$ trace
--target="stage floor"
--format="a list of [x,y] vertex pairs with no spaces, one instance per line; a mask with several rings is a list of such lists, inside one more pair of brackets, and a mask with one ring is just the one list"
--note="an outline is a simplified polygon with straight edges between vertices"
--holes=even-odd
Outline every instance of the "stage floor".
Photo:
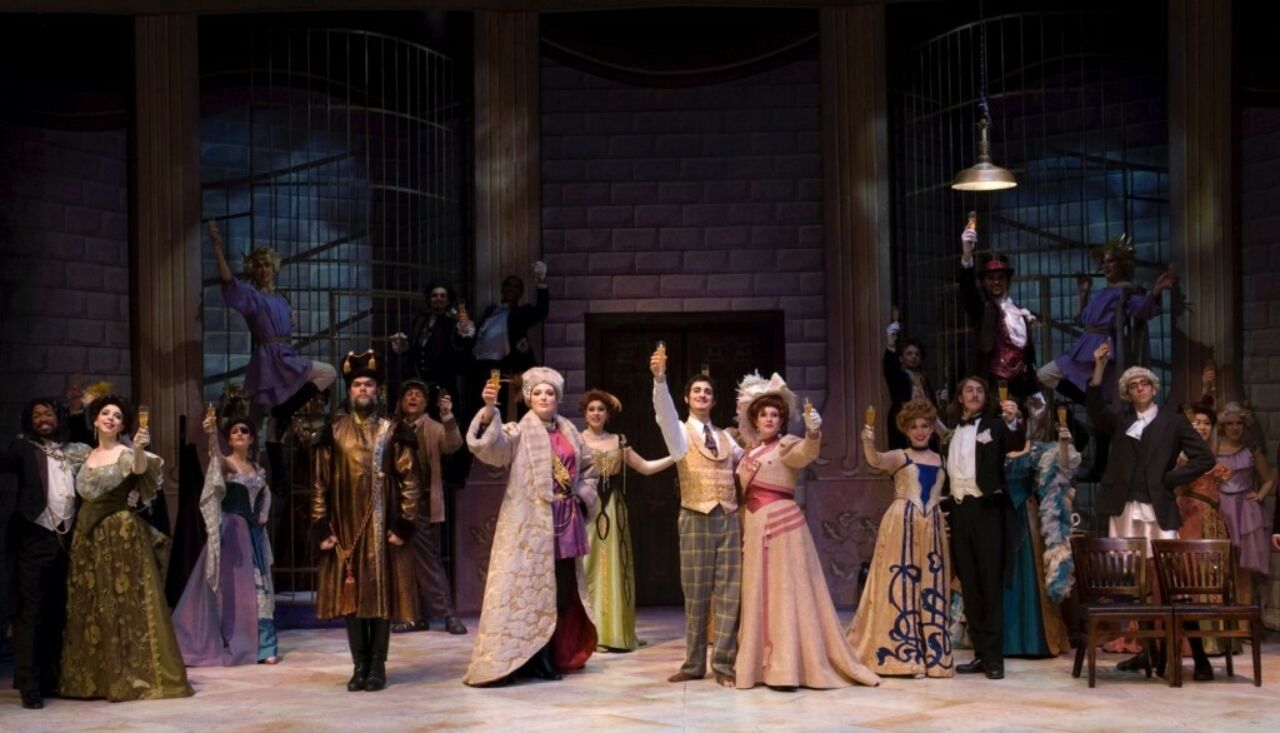
[[881,687],[783,693],[761,687],[748,691],[723,690],[709,680],[675,685],[665,681],[683,659],[683,616],[678,609],[642,609],[639,634],[650,642],[633,654],[595,654],[583,671],[556,683],[526,682],[499,689],[471,689],[460,682],[474,638],[435,631],[393,636],[389,669],[391,686],[379,693],[347,693],[343,687],[351,669],[341,629],[283,631],[280,640],[284,661],[278,666],[190,669],[195,698],[117,704],[51,699],[43,711],[24,711],[7,681],[0,695],[0,731],[298,731],[500,731],[573,733],[676,730],[699,731],[833,731],[874,730],[915,731],[1021,730],[1089,731],[1277,731],[1280,727],[1280,644],[1271,641],[1264,646],[1264,686],[1256,689],[1244,674],[1252,673],[1248,657],[1237,657],[1235,680],[1224,680],[1221,659],[1214,660],[1219,679],[1211,683],[1191,683],[1189,658],[1186,687],[1173,690],[1161,681],[1113,671],[1116,655],[1100,655],[1099,687],[1089,690],[1085,679],[1070,678],[1071,657],[1037,661],[1009,660],[1003,682],[970,676],[939,680],[888,679]]

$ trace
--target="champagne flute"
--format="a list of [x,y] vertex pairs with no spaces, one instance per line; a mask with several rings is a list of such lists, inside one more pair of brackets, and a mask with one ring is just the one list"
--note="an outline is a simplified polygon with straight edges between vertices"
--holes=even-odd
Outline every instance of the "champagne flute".
[[1000,403],[1008,400],[1008,382],[1002,379],[997,382],[998,395]]
[[1065,428],[1067,425],[1068,410],[1065,405],[1058,406],[1056,411],[1057,415],[1057,419],[1059,426]]
[[977,216],[976,211],[969,211],[966,229],[977,232]]
[[137,409],[137,420],[139,429],[149,429],[150,408],[148,404],[140,404]]
[[809,398],[805,396],[803,404],[803,413],[806,418],[812,414],[814,408]]
[[500,389],[501,381],[501,373],[499,369],[490,369],[489,382],[493,389],[496,391]]
[[864,421],[867,426],[874,426],[877,415],[876,409],[874,405],[868,405],[864,414]]

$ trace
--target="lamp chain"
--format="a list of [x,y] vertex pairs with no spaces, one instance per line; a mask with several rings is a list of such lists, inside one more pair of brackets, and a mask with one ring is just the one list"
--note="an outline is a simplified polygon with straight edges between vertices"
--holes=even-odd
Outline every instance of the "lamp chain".
[[987,39],[987,33],[983,0],[979,0],[980,46],[980,74],[981,84],[979,105],[981,117],[989,119],[988,96]]

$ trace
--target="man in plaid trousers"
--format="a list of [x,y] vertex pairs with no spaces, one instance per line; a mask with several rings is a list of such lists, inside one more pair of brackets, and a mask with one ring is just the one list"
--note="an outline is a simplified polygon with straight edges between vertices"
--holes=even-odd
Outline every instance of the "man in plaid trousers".
[[707,613],[713,613],[712,670],[719,685],[733,688],[740,598],[741,562],[741,532],[733,472],[744,451],[724,430],[715,428],[710,421],[710,412],[715,403],[713,384],[706,375],[695,375],[686,386],[684,399],[689,409],[689,418],[681,424],[666,381],[666,353],[662,346],[651,356],[650,368],[654,378],[653,397],[656,419],[671,457],[677,461],[681,499],[678,522],[681,568],[681,583],[685,601],[686,627],[686,658],[681,670],[669,678],[670,683],[699,679],[706,675]]

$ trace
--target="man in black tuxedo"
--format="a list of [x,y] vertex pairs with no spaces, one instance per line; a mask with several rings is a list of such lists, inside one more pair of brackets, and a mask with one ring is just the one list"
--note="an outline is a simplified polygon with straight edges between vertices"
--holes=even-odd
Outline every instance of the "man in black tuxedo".
[[[882,372],[889,390],[891,404],[886,418],[888,425],[888,442],[891,449],[904,449],[910,447],[910,442],[906,435],[896,427],[896,417],[903,404],[914,399],[922,399],[933,402],[934,394],[927,376],[923,373],[923,362],[926,356],[924,344],[918,339],[910,338],[900,345],[900,325],[895,321],[886,330],[887,343],[882,362]],[[931,447],[936,450],[936,438],[932,438]]]
[[[971,350],[969,370],[993,385],[997,379],[1007,381],[1010,392],[1020,401],[1041,389],[1035,374],[1035,347],[1031,327],[1035,319],[1029,311],[1016,305],[1009,294],[1014,269],[1004,255],[994,253],[986,256],[981,264],[975,268],[974,251],[977,239],[976,230],[967,227],[962,235],[963,252],[957,276],[962,305],[977,338]],[[980,294],[978,284],[980,280],[982,290]]]
[[1000,418],[985,415],[989,387],[981,377],[971,375],[959,382],[957,398],[961,419],[951,434],[947,454],[947,468],[950,496],[955,503],[949,518],[954,566],[961,585],[966,617],[975,652],[974,660],[956,667],[958,673],[984,673],[990,679],[1003,679],[1003,600],[1005,571],[1011,549],[1005,545],[1006,527],[1012,517],[1012,505],[1005,492],[1004,462],[1007,453],[1021,450],[1026,443],[1025,427],[1019,419],[1016,403],[1010,400],[1000,402]]
[[43,696],[52,694],[57,690],[66,604],[66,591],[70,534],[77,506],[74,479],[90,448],[80,443],[64,444],[60,438],[66,422],[60,405],[54,399],[37,399],[30,403],[22,417],[24,432],[0,456],[0,471],[17,475],[17,507],[10,528],[16,550],[16,611],[13,624],[14,687],[19,690],[24,708],[43,708]]
[[480,384],[488,377],[489,369],[498,368],[505,374],[519,374],[540,363],[533,351],[528,339],[528,331],[546,319],[549,313],[550,297],[546,281],[547,269],[545,263],[537,262],[533,265],[536,289],[535,304],[519,304],[524,292],[524,281],[516,275],[510,275],[503,282],[501,288],[501,303],[489,306],[481,318],[474,351]]
[[[1112,349],[1108,340],[1094,351],[1095,369],[1086,391],[1086,406],[1092,425],[1100,432],[1112,437],[1108,460],[1096,498],[1096,509],[1109,518],[1108,535],[1117,538],[1177,539],[1182,520],[1174,495],[1176,486],[1189,483],[1214,467],[1216,457],[1179,410],[1161,410],[1154,400],[1161,387],[1159,378],[1146,367],[1130,367],[1119,378],[1119,395],[1127,404],[1118,412],[1109,405],[1103,394],[1102,383]],[[1196,661],[1195,680],[1212,679],[1212,670],[1201,646],[1192,644]],[[1120,662],[1117,668],[1127,672],[1145,667],[1143,655]],[[1179,454],[1185,455],[1186,462],[1178,466]],[[1153,555],[1148,545],[1148,559]]]

